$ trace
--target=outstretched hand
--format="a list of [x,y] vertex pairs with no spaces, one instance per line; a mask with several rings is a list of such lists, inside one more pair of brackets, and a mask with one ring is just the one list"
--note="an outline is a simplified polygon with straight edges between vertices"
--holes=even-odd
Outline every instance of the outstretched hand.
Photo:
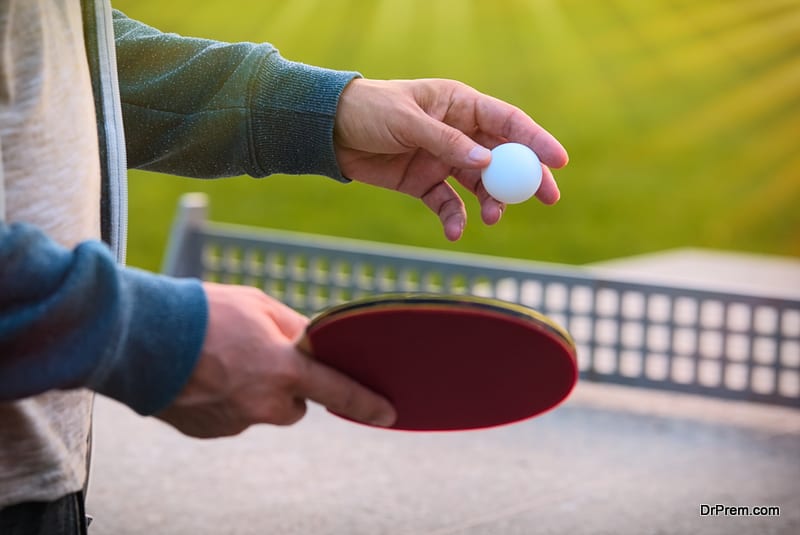
[[560,194],[550,169],[563,167],[568,161],[567,153],[558,141],[520,109],[456,81],[439,79],[381,81],[357,78],[346,87],[341,97],[335,123],[334,140],[338,163],[344,176],[354,180],[402,192],[420,199],[440,218],[447,238],[454,241],[461,237],[466,223],[466,210],[463,200],[447,181],[450,175],[476,196],[480,203],[482,220],[489,225],[498,222],[506,205],[490,196],[483,186],[480,172],[491,160],[490,149],[504,142],[522,143],[536,152],[543,164],[542,185],[535,196],[544,204],[553,204],[558,201]]

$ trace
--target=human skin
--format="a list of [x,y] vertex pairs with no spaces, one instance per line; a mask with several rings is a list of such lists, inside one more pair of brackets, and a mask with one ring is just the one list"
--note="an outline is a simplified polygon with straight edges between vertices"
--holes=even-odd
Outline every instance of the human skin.
[[172,405],[157,415],[187,435],[202,438],[235,435],[254,424],[290,425],[301,419],[306,411],[306,400],[312,400],[332,410],[355,420],[375,425],[391,425],[397,416],[388,401],[347,377],[299,351],[296,345],[308,322],[307,318],[275,299],[252,287],[204,283],[209,307],[209,318],[205,340],[198,363],[187,385]]
[[343,174],[351,179],[405,193],[420,199],[440,218],[446,237],[454,241],[462,237],[467,217],[464,202],[446,179],[451,175],[480,201],[482,221],[490,225],[498,222],[506,205],[490,197],[480,179],[480,170],[488,165],[491,159],[490,149],[504,142],[516,142],[526,145],[536,152],[543,164],[542,184],[535,197],[545,204],[554,204],[561,197],[550,168],[561,168],[569,162],[567,152],[553,136],[517,107],[482,93],[460,82],[440,79],[404,80],[378,80],[356,79],[345,88],[340,100],[334,136],[338,162]]
[[[452,176],[480,200],[482,222],[491,225],[498,222],[506,205],[492,198],[481,184],[480,171],[491,162],[490,149],[503,142],[521,142],[535,151],[543,164],[542,184],[536,195],[543,204],[557,203],[560,194],[550,169],[565,166],[569,157],[559,141],[518,108],[455,81],[437,79],[398,81],[355,79],[345,89],[339,101],[334,131],[334,147],[342,175],[354,180],[404,193],[418,198],[439,217],[447,240],[458,240],[463,234],[467,216],[464,201],[447,181]],[[391,426],[397,415],[388,400],[296,349],[309,319],[254,288],[205,283],[209,317],[204,344],[193,375],[171,406],[157,416],[190,436],[207,437],[234,435],[254,424],[290,425],[304,417],[307,399],[354,420],[380,426]]]

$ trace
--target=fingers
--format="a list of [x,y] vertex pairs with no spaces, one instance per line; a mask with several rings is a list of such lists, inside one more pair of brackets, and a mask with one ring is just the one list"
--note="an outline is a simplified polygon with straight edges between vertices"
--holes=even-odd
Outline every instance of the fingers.
[[540,186],[535,195],[541,202],[547,205],[555,204],[560,199],[560,192],[551,171],[548,167],[543,165],[542,181]]
[[[489,195],[482,183],[480,170],[468,169],[456,171],[455,178],[468,189],[475,194],[482,207],[482,218],[485,223],[490,225],[496,223],[506,206],[493,198]],[[542,164],[542,182],[535,195],[537,199],[544,204],[549,205],[555,204],[560,198],[560,192],[550,167]],[[478,140],[487,141],[487,146],[494,146],[500,142],[493,142],[490,137],[486,136]]]
[[533,150],[544,164],[552,168],[561,168],[568,163],[568,154],[562,145],[547,131],[536,123],[526,114],[518,108],[500,100],[481,94],[476,104],[476,116],[479,129],[490,136],[496,136],[505,140],[525,144]]
[[506,207],[505,203],[498,201],[491,196],[485,188],[481,180],[481,175],[479,170],[459,170],[454,174],[454,178],[467,189],[474,194],[481,206],[481,217],[483,222],[488,225],[493,225],[499,222]]
[[303,333],[308,323],[308,318],[281,302],[262,292],[263,298],[266,302],[262,310],[270,317],[283,335],[288,339],[296,339]]
[[[466,171],[484,168],[491,159],[485,159],[485,147],[494,147],[503,142],[518,142],[526,145],[536,152],[543,164],[542,184],[535,195],[541,202],[548,205],[556,203],[561,196],[550,168],[562,168],[568,161],[568,155],[565,149],[553,136],[517,107],[462,85],[456,85],[447,111],[441,122],[425,114],[426,127],[419,139],[420,145],[446,164]],[[481,217],[486,224],[495,224],[500,218],[505,206],[490,197],[483,188],[478,174],[472,174],[472,180],[458,179],[475,194],[481,204]],[[438,192],[441,198],[453,198],[443,190]],[[440,204],[425,203],[435,211]],[[475,104],[471,106],[463,104],[471,100]],[[440,217],[450,215],[439,211]]]
[[473,140],[463,132],[441,121],[435,119],[421,112],[417,117],[418,123],[409,125],[410,132],[409,136],[415,144],[433,155],[448,166],[463,168],[482,168],[487,166],[491,159],[490,151]]
[[420,198],[426,206],[439,216],[446,238],[451,241],[457,241],[463,234],[466,223],[466,208],[462,199],[449,183],[443,181],[438,183]]
[[372,425],[387,427],[392,425],[396,420],[397,415],[392,405],[384,398],[378,395],[346,376],[318,362],[312,358],[302,355],[303,371],[299,385],[299,394],[323,405],[332,412],[350,419]]

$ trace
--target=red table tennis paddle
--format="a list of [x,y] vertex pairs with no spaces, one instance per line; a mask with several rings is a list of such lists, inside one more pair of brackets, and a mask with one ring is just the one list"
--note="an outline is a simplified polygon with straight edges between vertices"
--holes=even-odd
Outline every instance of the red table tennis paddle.
[[541,314],[520,305],[478,297],[409,294],[376,296],[335,306],[312,319],[298,346],[301,350],[389,399],[395,407],[398,416],[393,429],[427,431],[466,430],[508,424],[532,417],[555,407],[569,395],[578,378],[575,344],[566,331]]

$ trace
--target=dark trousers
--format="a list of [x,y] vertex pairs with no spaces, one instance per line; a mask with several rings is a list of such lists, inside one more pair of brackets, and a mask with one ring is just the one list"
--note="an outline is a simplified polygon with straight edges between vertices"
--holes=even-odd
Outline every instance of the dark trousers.
[[5,535],[87,535],[87,520],[85,512],[83,493],[77,492],[52,502],[29,502],[10,506],[0,510],[0,534]]

